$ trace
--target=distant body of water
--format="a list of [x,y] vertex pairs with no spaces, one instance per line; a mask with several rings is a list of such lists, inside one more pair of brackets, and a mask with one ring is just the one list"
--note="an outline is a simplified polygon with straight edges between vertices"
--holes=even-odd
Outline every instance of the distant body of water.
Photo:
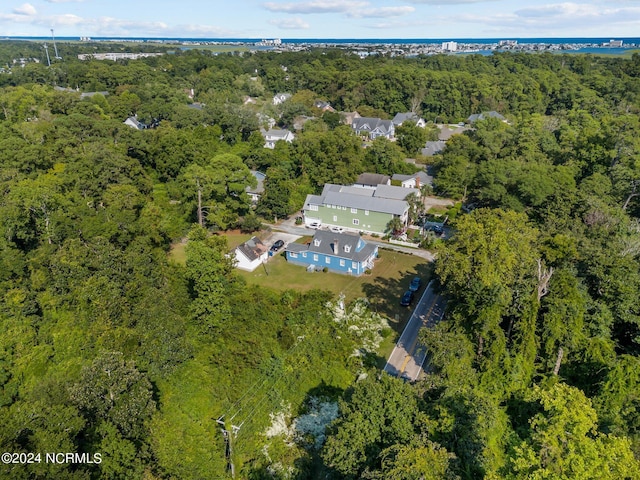
[[[492,45],[497,44],[502,40],[516,40],[518,45],[566,45],[577,46],[579,48],[556,50],[557,53],[579,53],[624,54],[628,49],[640,49],[640,37],[616,37],[615,40],[623,40],[623,46],[618,48],[600,46],[615,38],[609,37],[572,37],[568,38],[556,37],[525,38],[513,37],[503,37],[501,38],[439,38],[435,39],[421,38],[372,38],[368,39],[348,38],[339,39],[333,38],[317,38],[311,39],[289,38],[281,38],[282,43],[291,44],[307,44],[368,45],[384,44],[391,45],[437,45],[451,41],[477,47],[473,53],[488,55],[496,51],[492,49],[483,49],[481,45]],[[261,38],[193,38],[189,37],[179,38],[125,37],[91,37],[91,41],[129,41],[149,43],[158,42],[174,43],[190,42],[194,43],[203,42],[254,44],[260,42]],[[46,41],[51,37],[4,37],[4,39]],[[81,37],[57,37],[57,41],[78,41]],[[271,47],[257,47],[265,50]]]

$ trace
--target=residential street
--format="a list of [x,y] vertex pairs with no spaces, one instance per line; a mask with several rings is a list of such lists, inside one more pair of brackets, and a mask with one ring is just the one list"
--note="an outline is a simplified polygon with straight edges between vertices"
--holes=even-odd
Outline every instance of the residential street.
[[431,328],[442,319],[446,304],[444,298],[436,294],[431,287],[433,282],[429,282],[415,309],[388,361],[384,369],[389,374],[412,381],[417,379],[422,369],[426,356],[426,347],[418,343],[418,335],[422,327]]

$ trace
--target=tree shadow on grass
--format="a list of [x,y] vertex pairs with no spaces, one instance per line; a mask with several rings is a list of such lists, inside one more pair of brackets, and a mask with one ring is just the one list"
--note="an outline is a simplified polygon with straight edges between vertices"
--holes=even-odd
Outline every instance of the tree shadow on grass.
[[370,303],[370,309],[387,317],[393,330],[399,335],[404,327],[412,311],[411,307],[407,308],[400,305],[400,301],[403,294],[408,290],[410,282],[415,276],[419,276],[422,280],[422,285],[415,295],[416,300],[421,296],[428,282],[433,276],[433,263],[424,263],[400,272],[402,276],[401,279],[378,277],[372,282],[363,285],[363,290]]

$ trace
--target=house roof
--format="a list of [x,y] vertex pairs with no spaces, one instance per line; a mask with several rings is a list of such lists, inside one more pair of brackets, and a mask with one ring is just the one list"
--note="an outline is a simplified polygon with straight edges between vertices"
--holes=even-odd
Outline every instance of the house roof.
[[429,175],[423,171],[419,171],[411,175],[394,174],[392,177],[392,180],[396,180],[402,182],[418,177],[420,180],[420,185],[431,185],[433,182],[433,177]]
[[251,261],[257,260],[259,257],[267,251],[267,247],[255,236],[250,239],[236,248],[236,250],[242,254]]
[[343,122],[349,125],[352,125],[353,121],[358,118],[361,118],[358,112],[354,111],[355,112],[340,112],[343,117]]
[[284,129],[271,129],[263,133],[266,139],[267,138],[280,140],[284,140],[288,137],[293,135],[291,131]]
[[461,134],[465,131],[471,128],[467,126],[457,126],[453,128],[448,125],[438,125],[440,130],[438,136],[439,140],[445,141],[452,137],[453,135],[457,134]]
[[108,96],[110,92],[106,91],[98,91],[96,92],[84,92],[80,94],[80,98],[82,99],[87,98],[91,98],[96,95],[99,94],[104,96]]
[[124,123],[132,127],[133,128],[140,130],[147,128],[148,127],[144,124],[138,121],[137,118],[132,116],[127,118]]
[[[376,190],[372,189],[365,189],[354,187],[346,187],[338,185],[326,184],[321,196],[308,195],[305,202],[305,210],[308,210],[309,205],[333,205],[348,208],[354,208],[376,212],[398,215],[403,215],[408,208],[407,201],[374,196]],[[404,188],[405,196],[412,192]],[[351,193],[357,189],[358,193]]]
[[360,262],[369,258],[375,250],[377,246],[365,242],[358,234],[346,233],[334,233],[329,231],[317,230],[312,240],[308,245],[291,243],[287,246],[285,250],[293,253],[310,252],[310,253],[328,255],[346,259],[352,261]]
[[400,125],[404,122],[408,120],[413,120],[414,122],[418,122],[421,118],[416,113],[412,112],[407,112],[403,113],[397,113],[393,119],[392,120],[392,121],[395,126],[399,126]]
[[357,178],[355,184],[365,185],[376,186],[380,184],[386,184],[390,180],[389,176],[381,174],[369,173],[361,173]]
[[425,147],[421,151],[422,155],[427,156],[432,156],[439,153],[445,149],[446,143],[444,140],[439,140],[437,141],[427,141]]
[[314,104],[315,107],[320,109],[325,110],[335,111],[329,102],[324,101],[320,100],[317,100]]
[[354,118],[352,124],[352,128],[358,131],[373,131],[377,129],[382,132],[387,133],[393,129],[393,124],[391,120],[383,120],[379,118],[365,117]]
[[413,188],[406,188],[398,186],[388,185],[378,185],[374,192],[374,197],[383,199],[398,200],[405,200],[407,196],[413,193],[420,195],[419,189]]
[[251,174],[256,178],[257,182],[257,186],[254,188],[247,186],[245,190],[247,193],[258,194],[258,195],[264,193],[264,181],[267,176],[263,173],[252,169]]
[[468,117],[467,122],[470,123],[475,123],[473,122],[484,120],[488,118],[495,118],[501,121],[505,120],[505,117],[499,113],[495,111],[489,111],[487,112],[483,112],[479,114],[473,114]]

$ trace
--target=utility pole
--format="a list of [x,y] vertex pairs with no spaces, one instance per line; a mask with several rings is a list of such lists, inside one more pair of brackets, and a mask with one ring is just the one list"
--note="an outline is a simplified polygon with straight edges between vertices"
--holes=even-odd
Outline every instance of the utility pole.
[[44,47],[44,48],[46,52],[47,61],[49,68],[51,65],[49,54],[48,51],[48,46],[45,42]]
[[200,226],[204,226],[204,222],[202,204],[202,191],[200,186],[200,182],[198,178],[196,178],[198,204],[197,212],[198,220],[198,222]]
[[225,440],[226,447],[225,451],[228,463],[228,467],[232,478],[235,478],[235,466],[233,460],[233,437],[236,435],[240,428],[232,425],[232,430],[230,431],[226,428],[226,424],[223,420],[224,416],[218,418],[217,422],[221,427],[222,433]]
[[56,43],[55,41],[54,30],[55,29],[51,28],[51,32],[53,44],[54,45],[55,57],[53,57],[57,60],[61,60],[62,59],[58,54]]

